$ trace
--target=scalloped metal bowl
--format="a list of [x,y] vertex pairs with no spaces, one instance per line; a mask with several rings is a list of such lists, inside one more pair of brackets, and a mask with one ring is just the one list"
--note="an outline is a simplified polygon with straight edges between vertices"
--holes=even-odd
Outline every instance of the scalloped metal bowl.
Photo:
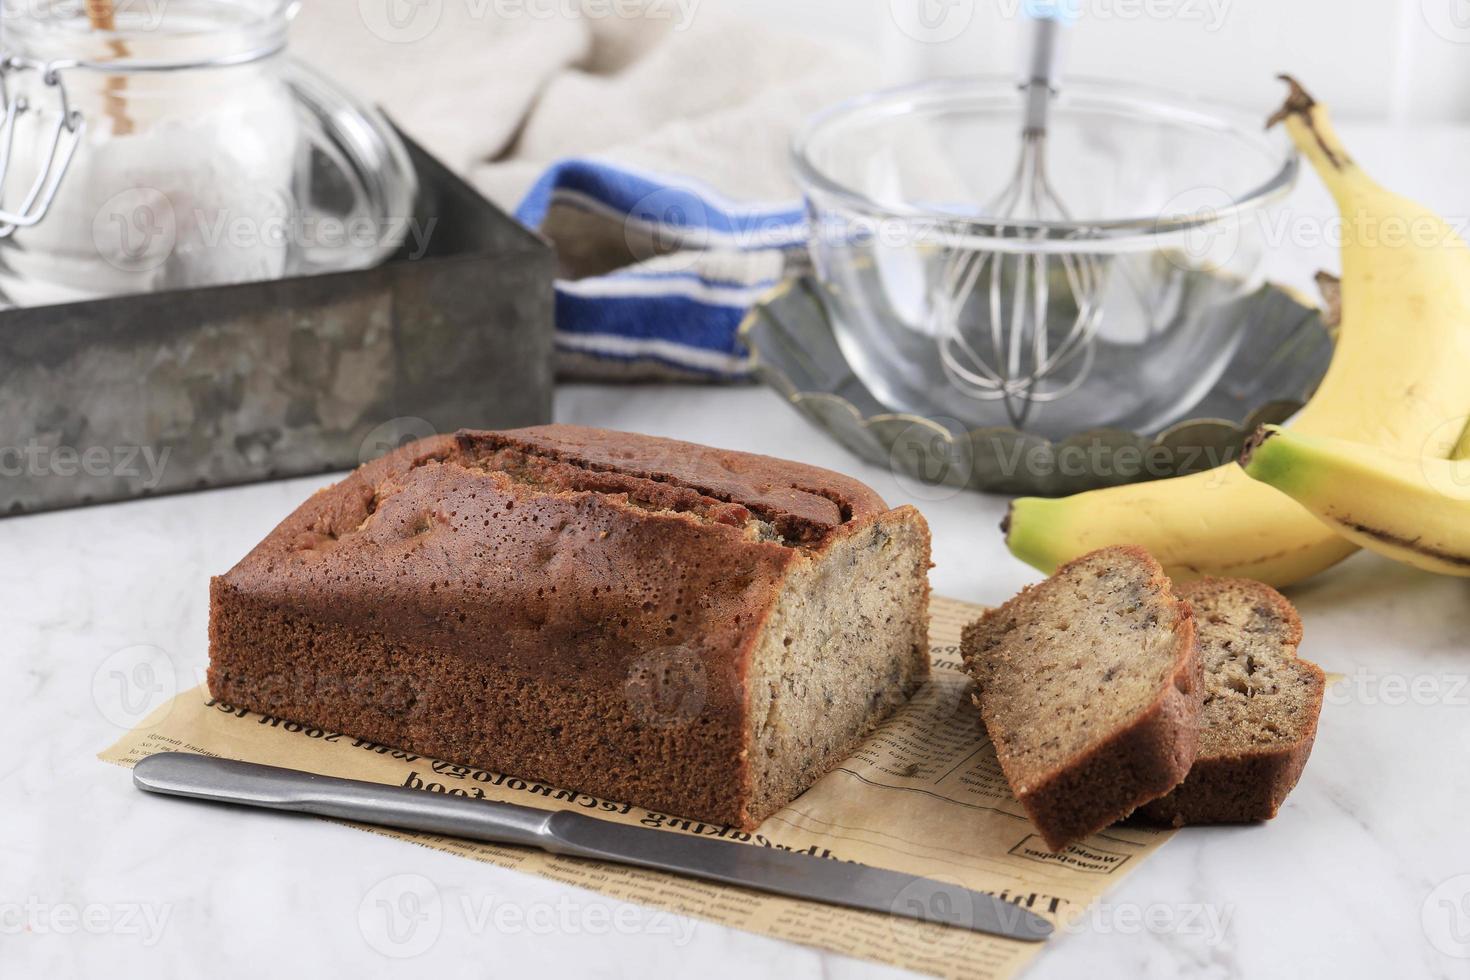
[[836,343],[821,286],[809,277],[783,283],[751,310],[740,329],[758,377],[784,395],[793,406],[857,456],[922,482],[986,491],[1052,496],[1200,471],[1233,459],[1257,425],[1286,421],[1302,404],[1324,376],[1334,345],[1319,308],[1271,283],[1236,301],[1236,314],[1248,325],[1245,336],[1216,383],[1179,418],[1153,432],[1135,432],[1106,428],[1083,431],[1056,441],[1007,427],[969,429],[956,419],[888,410],[856,377]]

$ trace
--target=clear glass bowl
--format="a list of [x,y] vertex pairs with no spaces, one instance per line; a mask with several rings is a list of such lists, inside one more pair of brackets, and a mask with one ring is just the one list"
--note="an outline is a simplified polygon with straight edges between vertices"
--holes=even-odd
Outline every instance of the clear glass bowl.
[[[1099,286],[1091,293],[1101,312],[1083,373],[1079,356],[1066,365],[1076,376],[1075,389],[1032,407],[1020,427],[1054,439],[1101,426],[1152,432],[1181,417],[1219,378],[1248,325],[1232,314],[1233,302],[1259,287],[1267,227],[1263,210],[1288,192],[1297,175],[1298,159],[1284,135],[1263,129],[1262,118],[1150,90],[1105,82],[1067,79],[1052,104],[1046,147],[1046,175],[1072,220],[1001,220],[987,209],[1014,176],[1022,147],[1023,90],[1013,80],[956,78],[852,99],[815,117],[796,137],[791,154],[812,222],[811,251],[842,352],[864,384],[892,409],[955,420],[970,428],[1017,425],[1002,400],[982,398],[947,369],[941,347],[955,338],[990,338],[992,317],[1008,324],[1014,307],[1014,268],[1039,256],[1047,285],[1046,330],[1055,347],[1079,315],[1079,303],[1062,258],[1096,270]],[[987,276],[957,302],[953,272],[969,255],[1005,258],[992,305]]]
[[[287,30],[298,0],[169,0],[160,4],[116,3],[110,30],[91,22],[85,4],[68,0],[33,0],[5,22],[6,86],[13,105],[27,106],[16,120],[0,204],[13,213],[23,211],[29,187],[55,177],[55,197],[44,215],[0,241],[0,303],[37,306],[131,293],[264,280],[365,268],[391,256],[409,232],[418,185],[406,148],[387,120],[286,55]],[[63,105],[75,113],[75,150],[62,171],[48,148]]]

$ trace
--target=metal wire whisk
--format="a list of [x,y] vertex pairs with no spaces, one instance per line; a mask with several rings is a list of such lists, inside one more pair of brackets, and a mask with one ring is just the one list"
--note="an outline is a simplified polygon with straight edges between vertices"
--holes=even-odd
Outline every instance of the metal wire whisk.
[[[1072,221],[1072,215],[1054,191],[1047,175],[1046,152],[1049,106],[1054,95],[1053,78],[1060,23],[1049,17],[1035,20],[1028,76],[1022,85],[1026,96],[1021,151],[1010,182],[986,209],[987,221],[994,221],[994,235],[1016,238],[1023,247],[1014,252],[954,248],[944,263],[934,308],[936,334],[941,361],[951,382],[976,399],[1002,400],[1011,423],[1021,429],[1033,405],[1059,399],[1079,387],[1090,368],[1101,311],[1102,267],[1096,255],[1062,250],[1055,257],[1023,243],[1087,237],[1083,228],[1063,234],[1034,226],[1036,221]],[[1077,311],[1070,323],[1062,322],[1054,337],[1049,320],[1052,264],[1058,264]],[[967,307],[971,306],[978,283],[988,274],[988,295],[978,320],[987,326],[966,337]]]

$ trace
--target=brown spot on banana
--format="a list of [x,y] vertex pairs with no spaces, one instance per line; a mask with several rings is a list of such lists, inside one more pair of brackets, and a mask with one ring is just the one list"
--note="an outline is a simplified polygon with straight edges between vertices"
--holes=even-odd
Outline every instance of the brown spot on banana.
[[1267,119],[1266,125],[1268,129],[1294,115],[1298,117],[1311,133],[1328,162],[1336,170],[1343,170],[1352,160],[1326,141],[1318,130],[1311,110],[1317,105],[1316,101],[1300,84],[1292,75],[1282,73],[1277,76],[1289,86],[1288,96],[1282,106]]
[[1453,566],[1470,568],[1470,556],[1448,552],[1423,545],[1417,538],[1409,538],[1354,521],[1339,520],[1343,527],[1393,546],[1407,550]]

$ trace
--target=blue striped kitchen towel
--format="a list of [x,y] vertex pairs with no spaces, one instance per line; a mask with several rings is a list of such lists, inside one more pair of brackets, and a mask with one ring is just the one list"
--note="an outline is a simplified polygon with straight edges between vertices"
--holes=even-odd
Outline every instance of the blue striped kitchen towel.
[[756,202],[736,200],[695,179],[651,172],[598,158],[575,158],[556,163],[543,174],[517,207],[517,219],[545,234],[557,248],[561,270],[556,285],[556,348],[562,377],[736,381],[750,377],[749,358],[736,332],[750,306],[805,259],[806,221],[800,201]]

